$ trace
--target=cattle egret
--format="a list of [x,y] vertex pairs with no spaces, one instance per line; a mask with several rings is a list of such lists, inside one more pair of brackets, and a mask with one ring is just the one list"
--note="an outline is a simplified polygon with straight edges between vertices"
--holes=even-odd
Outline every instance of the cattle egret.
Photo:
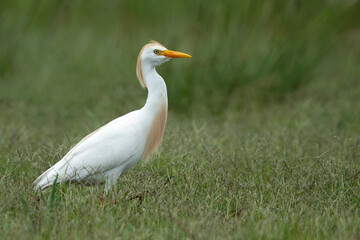
[[190,58],[191,56],[187,54],[168,50],[158,42],[152,41],[143,47],[138,56],[136,70],[137,76],[143,88],[148,88],[148,96],[145,105],[141,109],[133,111],[114,120],[86,136],[76,145],[58,162],[37,178],[33,183],[35,190],[44,190],[53,184],[57,177],[57,182],[71,181],[90,184],[105,183],[105,194],[109,191],[116,182],[119,177],[130,169],[138,162],[142,159],[147,159],[158,147],[160,143],[166,122],[168,104],[166,84],[163,79],[156,71],[156,67],[174,58]]

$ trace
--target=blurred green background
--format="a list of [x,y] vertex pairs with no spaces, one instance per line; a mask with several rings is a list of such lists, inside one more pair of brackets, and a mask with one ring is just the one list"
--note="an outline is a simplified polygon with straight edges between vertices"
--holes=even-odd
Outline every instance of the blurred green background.
[[358,1],[326,1],[322,0],[306,1],[297,0],[245,1],[102,1],[72,1],[68,0],[48,1],[23,1],[3,0],[0,4],[0,101],[2,109],[19,101],[25,101],[27,106],[66,108],[71,115],[71,108],[85,107],[91,109],[98,108],[113,108],[125,112],[144,103],[145,97],[136,79],[135,70],[136,57],[141,47],[151,39],[159,41],[170,49],[186,52],[194,56],[190,61],[174,61],[158,69],[168,83],[170,110],[185,114],[204,112],[217,114],[229,110],[236,110],[249,105],[262,107],[316,94],[320,101],[329,98],[336,98],[339,91],[359,91],[359,47],[360,5]]

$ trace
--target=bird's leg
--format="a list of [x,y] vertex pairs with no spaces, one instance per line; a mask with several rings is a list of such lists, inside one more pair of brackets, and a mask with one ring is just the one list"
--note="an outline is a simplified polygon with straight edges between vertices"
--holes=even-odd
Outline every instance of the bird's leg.
[[116,181],[117,180],[113,181],[115,180],[111,178],[107,178],[105,184],[104,190],[101,195],[100,198],[102,202],[104,202],[106,197],[109,195]]
[[107,182],[105,185],[104,191],[104,195],[107,196],[108,196],[110,192],[112,189],[113,184]]
[[[101,193],[100,197],[100,201],[102,205],[104,205],[107,197],[107,195],[108,197],[112,189],[116,182],[116,179],[108,179],[105,183],[104,191]],[[117,204],[117,201],[115,201],[115,204]]]
[[99,199],[100,199],[101,204],[104,204],[105,202],[106,197],[109,195],[110,191],[112,188],[112,186],[107,183],[109,182],[106,182],[105,185],[105,187],[102,193],[101,194]]
[[118,177],[119,176],[115,177],[113,175],[109,175],[111,176],[108,176],[105,183],[105,187],[104,189],[105,195],[108,195],[112,189],[113,187],[116,183]]

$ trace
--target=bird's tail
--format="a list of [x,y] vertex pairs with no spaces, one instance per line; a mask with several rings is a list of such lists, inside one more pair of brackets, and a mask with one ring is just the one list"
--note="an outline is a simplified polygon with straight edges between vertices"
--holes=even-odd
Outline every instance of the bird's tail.
[[33,182],[33,186],[35,190],[40,190],[42,191],[53,185],[56,179],[56,183],[58,183],[69,180],[72,176],[68,174],[67,173],[68,167],[68,163],[65,159],[66,156],[58,162],[53,166],[47,170],[42,174]]
[[41,190],[41,191],[45,190],[49,187],[55,183],[58,183],[62,181],[58,179],[59,174],[58,173],[54,168],[55,167],[51,167],[37,178],[33,183],[33,186],[35,190]]

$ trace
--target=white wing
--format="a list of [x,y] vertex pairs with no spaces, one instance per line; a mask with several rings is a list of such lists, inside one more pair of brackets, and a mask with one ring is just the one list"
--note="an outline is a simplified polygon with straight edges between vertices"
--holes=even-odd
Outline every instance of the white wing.
[[144,136],[144,126],[140,124],[141,120],[141,109],[127,114],[112,121],[85,137],[62,158],[62,159],[36,179],[33,184],[36,189],[44,189],[51,185],[58,175],[58,182],[73,180],[80,181],[95,174],[100,174],[125,164],[129,161],[139,161],[143,152],[146,140]]

